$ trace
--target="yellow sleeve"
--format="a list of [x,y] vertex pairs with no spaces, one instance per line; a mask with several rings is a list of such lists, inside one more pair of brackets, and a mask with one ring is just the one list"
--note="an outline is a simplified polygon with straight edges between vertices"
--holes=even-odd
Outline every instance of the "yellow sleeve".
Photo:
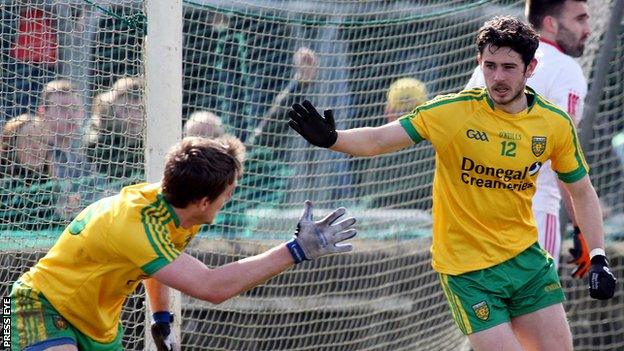
[[572,183],[579,180],[588,174],[589,168],[585,160],[576,131],[569,116],[565,115],[563,119],[559,119],[557,125],[554,126],[554,146],[551,158],[553,171],[555,170],[560,180],[567,183]]
[[451,136],[465,124],[469,103],[463,102],[465,98],[455,95],[437,97],[424,104],[417,107],[412,113],[400,118],[399,122],[406,131],[414,143],[418,143],[424,139],[430,141],[436,150],[443,150],[448,143],[452,140]]
[[180,251],[171,240],[167,226],[159,222],[157,218],[142,211],[140,219],[124,225],[117,225],[116,233],[123,231],[121,240],[115,240],[118,244],[117,250],[122,255],[148,275],[152,275],[179,256]]
[[422,114],[417,110],[408,115],[401,117],[399,121],[401,125],[410,137],[415,144],[425,139],[428,140],[429,136],[426,126],[423,121]]

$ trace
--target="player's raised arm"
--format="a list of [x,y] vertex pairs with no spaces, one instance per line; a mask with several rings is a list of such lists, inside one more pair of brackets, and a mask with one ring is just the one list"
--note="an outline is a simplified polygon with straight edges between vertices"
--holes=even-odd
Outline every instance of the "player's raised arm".
[[310,101],[305,100],[302,104],[294,104],[289,113],[290,120],[288,125],[313,145],[357,156],[371,156],[395,151],[408,146],[413,143],[409,136],[397,121],[378,127],[370,127],[358,128],[341,131],[336,131],[334,119],[332,110],[325,110],[322,117]]
[[292,239],[286,243],[275,247],[261,254],[250,257],[213,269],[208,268],[203,263],[189,255],[183,253],[172,262],[155,273],[153,277],[162,283],[194,297],[217,304],[254,287],[282,272],[294,264],[332,254],[347,252],[352,250],[351,244],[340,243],[355,236],[357,231],[352,227],[356,220],[351,217],[343,220],[339,220],[347,211],[343,208],[337,209],[319,221],[313,221],[311,202],[306,201],[303,213],[298,223]]

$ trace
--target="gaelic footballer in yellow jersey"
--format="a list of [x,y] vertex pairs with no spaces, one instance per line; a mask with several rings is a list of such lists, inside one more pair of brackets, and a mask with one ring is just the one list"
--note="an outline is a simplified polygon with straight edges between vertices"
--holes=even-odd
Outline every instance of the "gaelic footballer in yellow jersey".
[[198,225],[187,229],[180,226],[179,219],[168,203],[162,198],[160,186],[156,184],[142,184],[124,188],[119,195],[102,199],[85,208],[64,231],[58,241],[43,259],[21,278],[22,282],[43,293],[46,298],[69,323],[95,340],[101,342],[109,342],[116,337],[122,305],[127,295],[133,292],[140,282],[177,258],[199,229]]
[[551,158],[553,167],[563,182],[575,182],[587,174],[588,168],[581,151],[573,124],[568,115],[527,87],[525,93],[529,102],[527,109],[517,114],[511,114],[495,108],[485,88],[479,88],[439,97],[418,107],[414,112],[400,119],[400,123],[413,141],[429,140],[436,151],[436,164],[432,211],[434,218],[432,255],[434,269],[438,272],[455,275],[496,265],[515,256],[537,241],[537,233],[531,210],[531,200],[535,191],[535,182],[540,166]]
[[289,125],[312,144],[357,156],[372,156],[396,151],[425,139],[431,142],[436,152],[436,162],[433,186],[433,268],[439,272],[441,285],[458,328],[467,336],[473,348],[479,350],[515,350],[571,350],[574,345],[562,302],[565,298],[552,258],[539,246],[531,206],[537,174],[545,161],[549,160],[568,191],[576,210],[576,218],[592,249],[589,285],[590,297],[609,300],[615,292],[616,280],[610,269],[604,250],[604,232],[598,198],[587,174],[588,170],[571,120],[563,111],[540,97],[525,84],[538,63],[534,56],[540,39],[531,27],[512,17],[504,16],[487,21],[477,34],[478,62],[484,73],[486,87],[439,97],[418,107],[411,114],[381,126],[336,130],[332,110],[325,110],[322,117],[309,100],[292,106]]
[[347,211],[341,207],[317,222],[313,220],[312,205],[307,200],[295,234],[290,241],[276,246],[261,254],[211,269],[182,250],[196,234],[202,224],[211,224],[224,204],[230,199],[243,170],[244,146],[237,138],[227,136],[218,139],[186,138],[172,147],[167,155],[161,183],[146,183],[124,188],[118,195],[102,199],[88,206],[67,227],[45,257],[15,282],[11,291],[12,313],[11,336],[12,350],[44,350],[52,348],[66,350],[115,351],[123,348],[120,316],[125,299],[143,281],[152,314],[151,335],[158,350],[177,350],[170,324],[173,318],[169,310],[169,288],[173,288],[193,297],[217,304],[258,285],[297,263],[326,255],[350,251],[351,244],[338,244],[356,235],[356,231],[350,228],[355,222],[355,218],[339,219]]

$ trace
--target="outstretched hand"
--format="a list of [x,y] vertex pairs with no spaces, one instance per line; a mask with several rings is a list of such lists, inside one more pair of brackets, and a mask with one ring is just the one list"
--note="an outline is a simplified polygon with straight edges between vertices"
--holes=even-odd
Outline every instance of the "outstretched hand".
[[337,137],[337,133],[335,129],[335,123],[332,110],[325,110],[323,118],[309,100],[305,100],[302,104],[295,103],[292,108],[288,113],[290,119],[288,123],[290,127],[300,134],[309,142],[314,145],[319,147],[328,148],[335,144]]
[[337,220],[347,212],[345,208],[338,208],[319,221],[313,221],[312,204],[309,200],[305,200],[304,211],[297,225],[297,228],[292,240],[286,243],[296,263],[306,260],[314,259],[322,256],[351,251],[353,247],[350,243],[342,244],[340,243],[353,237],[357,234],[356,230],[350,227],[357,221],[352,217],[339,221]]

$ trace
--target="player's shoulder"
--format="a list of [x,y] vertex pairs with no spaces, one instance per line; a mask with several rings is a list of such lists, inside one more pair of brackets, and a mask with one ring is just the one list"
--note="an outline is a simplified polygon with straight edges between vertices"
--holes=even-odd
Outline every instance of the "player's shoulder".
[[571,118],[567,112],[552,102],[542,96],[538,94],[533,91],[535,100],[532,107],[532,112],[543,116],[549,120],[553,124],[557,124],[572,125],[574,124]]
[[552,76],[558,74],[567,79],[572,78],[579,80],[582,84],[585,80],[584,74],[581,66],[575,59],[549,44],[540,43],[540,46],[536,53],[536,58],[538,61],[538,72],[541,71],[545,74]]
[[447,107],[452,108],[462,107],[481,100],[485,99],[487,96],[485,88],[478,87],[463,90],[459,92],[447,94],[439,95],[418,107],[418,110],[422,111],[431,109]]
[[120,192],[116,202],[117,212],[117,216],[120,220],[123,218],[128,221],[132,221],[143,218],[147,216],[156,216],[161,213],[166,212],[164,201],[162,198],[160,184],[156,183],[142,183],[124,187]]

